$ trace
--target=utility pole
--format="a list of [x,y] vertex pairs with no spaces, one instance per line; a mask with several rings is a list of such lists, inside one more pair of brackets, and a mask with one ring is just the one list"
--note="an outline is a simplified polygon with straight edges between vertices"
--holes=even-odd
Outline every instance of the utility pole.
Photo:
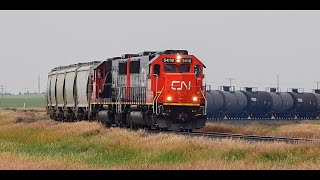
[[28,87],[29,86],[26,86],[26,90],[25,97],[26,95],[25,100],[25,101],[23,105],[23,108],[26,108],[27,101],[29,92]]
[[230,84],[231,87],[231,84],[232,80],[236,80],[234,78],[230,77],[231,78],[226,78],[229,80]]
[[279,93],[279,74],[277,74],[277,90]]
[[3,99],[4,90],[4,86],[2,85],[0,86],[2,98]]
[[1,95],[1,102],[0,106],[2,106],[3,99],[4,91],[4,86],[2,85],[0,85]]
[[317,85],[317,89],[319,89],[319,85],[320,81],[315,81],[314,83],[318,84]]
[[40,74],[38,74],[38,94],[40,94]]

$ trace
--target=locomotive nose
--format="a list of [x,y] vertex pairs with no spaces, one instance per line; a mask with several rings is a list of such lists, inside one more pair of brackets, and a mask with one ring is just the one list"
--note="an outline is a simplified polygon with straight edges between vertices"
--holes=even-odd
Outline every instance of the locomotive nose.
[[196,78],[194,73],[167,73],[165,76],[164,100],[164,102],[168,105],[178,105],[194,103],[199,103],[199,92],[197,92],[196,83]]

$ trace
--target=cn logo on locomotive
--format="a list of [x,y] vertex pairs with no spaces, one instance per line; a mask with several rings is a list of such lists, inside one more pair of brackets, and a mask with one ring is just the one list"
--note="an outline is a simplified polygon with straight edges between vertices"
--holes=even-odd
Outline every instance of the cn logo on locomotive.
[[[172,90],[182,90],[182,89],[184,85],[186,89],[189,90],[190,90],[191,85],[191,81],[188,82],[188,86],[184,81],[173,81],[172,80],[171,85]],[[177,85],[174,84],[178,84],[178,88]]]

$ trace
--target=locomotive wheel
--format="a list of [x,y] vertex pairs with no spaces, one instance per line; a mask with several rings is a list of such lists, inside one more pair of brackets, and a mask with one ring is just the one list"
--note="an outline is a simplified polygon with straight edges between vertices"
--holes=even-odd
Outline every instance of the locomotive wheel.
[[70,116],[72,115],[68,114],[66,116],[66,120],[67,122],[71,122],[71,117]]
[[63,115],[59,113],[58,116],[58,121],[62,121],[63,123],[64,119],[64,116]]
[[68,121],[73,122],[77,121],[76,120],[76,119],[73,114],[70,114],[69,117]]
[[56,115],[52,115],[52,119],[56,121],[58,121],[58,119]]

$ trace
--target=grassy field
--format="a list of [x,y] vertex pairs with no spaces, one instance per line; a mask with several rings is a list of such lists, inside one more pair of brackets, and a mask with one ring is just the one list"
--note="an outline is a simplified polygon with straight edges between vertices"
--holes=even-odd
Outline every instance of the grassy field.
[[44,107],[46,104],[45,94],[30,94],[28,95],[4,95],[3,98],[0,96],[0,107],[14,108],[23,107],[24,107],[24,103],[26,108],[33,107]]
[[[5,110],[0,110],[0,169],[320,169],[320,144],[311,144],[303,143],[299,144],[271,143],[248,143],[244,141],[227,139],[221,140],[216,140],[200,137],[187,137],[180,135],[169,134],[165,133],[157,134],[149,134],[142,130],[134,131],[126,129],[112,128],[106,128],[102,125],[96,122],[82,122],[66,123],[56,122],[48,119],[44,113],[26,112],[16,112]],[[271,132],[274,130],[268,128],[264,131]],[[295,128],[302,130],[300,126]],[[315,127],[319,126],[315,123]]]

